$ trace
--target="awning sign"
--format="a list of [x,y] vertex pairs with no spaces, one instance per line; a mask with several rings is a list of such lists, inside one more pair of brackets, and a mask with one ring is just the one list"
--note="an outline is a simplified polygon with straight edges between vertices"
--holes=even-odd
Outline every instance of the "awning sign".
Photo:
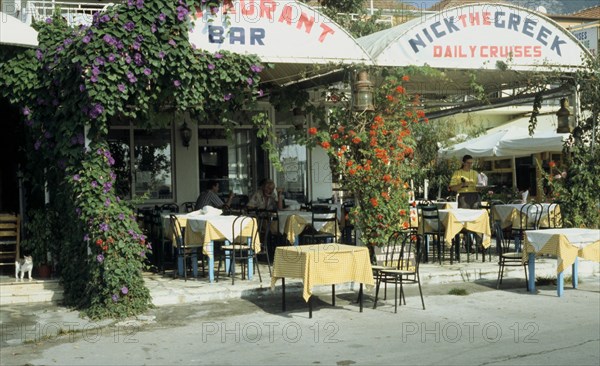
[[582,65],[582,54],[587,52],[570,33],[545,16],[527,9],[508,5],[490,4],[477,4],[448,9],[439,13],[426,16],[422,21],[416,21],[399,37],[378,55],[372,55],[378,65],[395,65],[400,60],[405,64],[422,65],[427,64],[433,67],[456,68],[496,68],[496,61],[504,61],[517,69],[534,65]]
[[189,32],[190,42],[197,47],[212,52],[226,50],[241,54],[256,54],[265,62],[283,62],[298,63],[303,60],[307,63],[352,62],[370,62],[370,58],[348,33],[331,20],[314,9],[296,1],[254,0],[240,0],[226,3],[219,8],[205,9],[198,9],[195,15],[195,27]]

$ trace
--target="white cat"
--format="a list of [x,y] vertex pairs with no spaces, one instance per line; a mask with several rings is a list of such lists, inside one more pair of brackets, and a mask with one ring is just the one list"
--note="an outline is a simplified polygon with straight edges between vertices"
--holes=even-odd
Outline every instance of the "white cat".
[[[31,275],[33,267],[33,261],[31,256],[25,256],[25,257],[16,261],[15,262],[15,278],[18,279],[22,280],[24,277],[25,272],[29,273],[28,274],[28,278],[31,282],[32,278]],[[20,276],[19,278],[19,274],[20,272]]]

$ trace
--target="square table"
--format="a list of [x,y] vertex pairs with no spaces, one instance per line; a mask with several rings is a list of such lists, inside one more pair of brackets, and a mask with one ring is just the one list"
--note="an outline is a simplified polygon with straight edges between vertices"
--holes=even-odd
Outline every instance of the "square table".
[[[219,240],[227,240],[231,242],[242,237],[253,237],[253,250],[257,253],[261,251],[261,245],[259,235],[257,235],[258,225],[255,217],[250,220],[245,220],[243,228],[235,227],[235,234],[234,231],[234,222],[239,216],[241,221],[244,216],[226,215],[201,215],[196,213],[176,215],[183,229],[185,226],[184,241],[187,246],[202,246],[203,252],[208,258],[209,282],[214,282],[214,241]],[[248,260],[248,278],[252,280],[253,266],[252,256],[250,256]],[[165,231],[168,238],[172,234],[169,223],[169,230]],[[226,272],[228,269],[229,263],[226,263]],[[196,262],[194,268],[198,268]]]
[[[491,233],[489,221],[489,216],[485,209],[441,209],[443,210],[438,210],[441,224],[444,226],[444,239],[446,247],[451,247],[453,238],[463,229],[480,234],[483,237],[482,244],[484,248],[488,248],[491,244]],[[429,225],[426,223],[419,223],[419,225]],[[423,232],[423,226],[420,226],[420,231]]]
[[600,230],[594,229],[570,228],[554,228],[556,229],[536,230],[531,230],[525,231],[525,244],[523,254],[523,261],[528,260],[529,271],[528,288],[532,294],[535,290],[535,256],[542,254],[549,254],[557,257],[557,293],[559,297],[563,295],[564,289],[564,276],[563,272],[570,264],[572,267],[572,280],[573,288],[577,288],[577,281],[578,257],[599,262],[600,262]]
[[[520,218],[520,211],[525,204],[520,203],[518,204],[500,204],[492,206],[492,216],[494,221],[499,221],[502,228],[514,227],[516,228],[521,227]],[[551,210],[549,216],[548,209],[551,205],[558,205],[555,203],[541,203],[543,211],[540,220],[540,226],[550,226],[550,223],[556,218],[550,215],[560,215],[560,206],[558,206],[556,211]],[[529,210],[528,215],[529,215],[528,219],[531,221],[536,213],[535,210]]]
[[[335,243],[324,244],[280,247],[276,248],[271,281],[271,288],[273,289],[278,279],[282,279],[282,308],[285,312],[285,278],[298,278],[303,280],[303,297],[309,306],[309,316],[312,317],[312,306],[310,301],[312,294],[312,287],[318,285],[332,285],[332,290],[334,291],[334,285],[349,282],[360,282],[359,297],[360,309],[362,313],[362,296],[363,284],[374,285],[373,275],[368,248],[363,246],[354,246]],[[333,305],[335,305],[335,291],[333,293]]]

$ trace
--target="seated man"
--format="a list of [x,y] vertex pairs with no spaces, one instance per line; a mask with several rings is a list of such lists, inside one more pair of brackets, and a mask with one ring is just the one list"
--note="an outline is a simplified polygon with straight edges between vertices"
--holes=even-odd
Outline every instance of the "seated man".
[[208,182],[208,189],[204,192],[200,194],[196,202],[195,206],[195,210],[201,209],[205,206],[210,206],[221,209],[224,208],[228,208],[230,205],[234,196],[233,192],[230,192],[229,197],[227,203],[224,203],[218,195],[219,189],[219,184],[216,180],[212,180]]
[[251,197],[247,205],[248,209],[269,210],[279,210],[283,209],[283,194],[282,189],[277,189],[277,193],[275,193],[275,183],[271,180],[266,180],[261,186],[259,190]]

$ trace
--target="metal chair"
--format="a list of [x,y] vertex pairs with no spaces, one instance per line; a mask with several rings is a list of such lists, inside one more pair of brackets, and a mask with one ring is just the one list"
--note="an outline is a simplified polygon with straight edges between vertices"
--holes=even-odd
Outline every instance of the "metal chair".
[[[338,229],[337,208],[324,205],[312,205],[312,224],[313,228],[300,235],[300,241],[304,244],[314,244],[334,242],[338,239]],[[330,232],[318,231],[314,228],[322,225],[320,224],[333,226],[333,233]]]
[[170,203],[166,204],[163,204],[160,208],[161,211],[164,211],[172,213],[178,213],[179,211],[179,206],[175,203]]
[[[236,263],[239,263],[241,267],[241,276],[244,280],[247,269],[248,259],[252,258],[255,264],[253,267],[258,273],[260,282],[262,283],[262,278],[260,272],[260,268],[257,263],[257,253],[253,251],[253,246],[258,237],[257,222],[256,217],[246,216],[238,216],[234,221],[232,225],[232,242],[227,241],[219,248],[219,258],[216,281],[218,282],[221,265],[223,261],[229,261],[229,265],[226,269],[232,280],[232,286],[235,282],[235,273]],[[244,235],[244,228],[248,232],[252,233],[250,236]],[[250,227],[245,227],[250,224]]]
[[[187,264],[188,258],[197,264],[197,252],[199,248],[201,252],[202,245],[186,245],[184,239],[184,229],[181,225],[176,215],[170,214],[170,219],[172,234],[176,244],[178,258],[178,262],[182,263],[184,279],[187,281]],[[175,267],[174,273],[174,277],[176,277],[178,272],[178,266]],[[204,261],[202,265],[204,271]]]
[[[442,260],[445,250],[445,246],[443,243],[443,234],[444,232],[440,218],[438,209],[436,205],[417,205],[417,210],[419,217],[419,234],[421,235],[424,248],[423,252],[425,256],[424,259],[428,261],[429,252],[428,247],[429,239],[431,238],[433,245],[437,253],[437,257],[440,264],[442,264]],[[451,265],[453,262],[452,250],[451,251]]]
[[181,206],[181,207],[185,213],[189,213],[195,210],[195,202],[187,201],[189,202],[183,202]]
[[[394,311],[397,314],[398,300],[399,296],[402,304],[406,305],[404,290],[404,284],[418,284],[423,310],[425,310],[425,307],[420,280],[419,270],[419,266],[421,259],[421,252],[417,243],[416,236],[408,232],[401,231],[394,234],[392,238],[388,242],[385,251],[386,258],[384,265],[393,267],[392,269],[386,268],[379,271],[377,276],[374,309],[377,305],[378,296],[381,283],[394,283],[395,290]],[[400,287],[400,293],[398,293],[398,284]]]
[[519,221],[515,226],[514,222],[512,228],[513,235],[515,239],[515,246],[517,251],[520,251],[520,247],[522,242],[524,238],[524,231],[529,230],[538,230],[540,221],[543,211],[543,206],[537,203],[527,203],[522,206],[519,213]]
[[501,283],[504,275],[504,271],[506,267],[518,267],[522,266],[524,268],[525,276],[525,282],[527,288],[528,278],[527,269],[528,261],[523,261],[522,254],[517,246],[514,250],[511,247],[511,241],[510,236],[504,236],[505,233],[502,228],[500,222],[495,222],[494,225],[497,245],[501,251],[499,255],[499,263],[498,261],[499,268],[497,284],[497,289],[499,289]]

